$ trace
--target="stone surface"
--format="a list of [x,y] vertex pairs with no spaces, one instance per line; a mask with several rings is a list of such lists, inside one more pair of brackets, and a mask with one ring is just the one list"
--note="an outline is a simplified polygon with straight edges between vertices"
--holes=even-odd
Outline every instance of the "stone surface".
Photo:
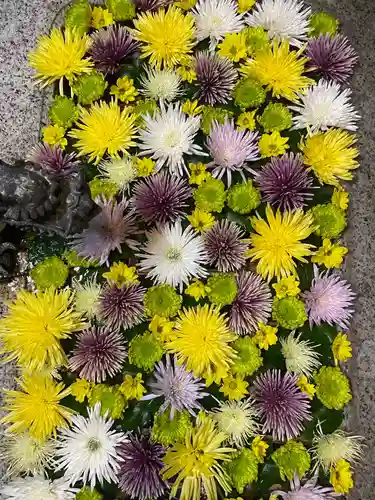
[[[375,489],[375,459],[372,452],[375,442],[375,342],[374,314],[375,308],[375,194],[375,170],[372,165],[375,149],[375,38],[374,30],[375,14],[372,2],[368,0],[310,0],[314,10],[322,9],[334,14],[342,23],[344,32],[351,40],[360,55],[361,63],[351,83],[353,90],[353,99],[363,118],[360,127],[359,144],[363,161],[354,182],[350,187],[352,199],[348,230],[344,238],[351,251],[344,271],[357,294],[356,312],[351,330],[351,336],[354,346],[354,358],[349,370],[353,386],[354,398],[348,416],[348,425],[354,432],[365,436],[367,445],[364,461],[356,469],[356,487],[350,498],[354,500],[372,500]],[[45,97],[33,86],[27,66],[26,54],[35,44],[38,34],[48,32],[59,10],[66,3],[62,0],[3,0],[0,4],[0,97],[1,101],[0,140],[0,157],[7,162],[22,157],[37,140],[41,123],[42,107]],[[9,366],[0,370],[1,385],[8,386],[14,382],[14,369]]]

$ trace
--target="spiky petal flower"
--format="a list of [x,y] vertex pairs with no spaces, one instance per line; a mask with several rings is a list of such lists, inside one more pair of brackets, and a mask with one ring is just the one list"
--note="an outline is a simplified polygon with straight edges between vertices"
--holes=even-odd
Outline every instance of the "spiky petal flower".
[[174,105],[172,104],[167,107],[161,102],[159,112],[155,112],[153,115],[147,114],[143,117],[144,123],[143,128],[140,132],[140,142],[139,146],[142,151],[142,155],[151,155],[151,158],[156,160],[155,170],[158,171],[166,164],[172,174],[181,175],[186,168],[184,160],[184,154],[189,155],[206,155],[200,146],[194,144],[194,139],[200,127],[200,116],[187,116],[182,112],[179,104]]
[[14,479],[0,489],[1,498],[9,500],[43,499],[44,500],[72,500],[76,498],[77,488],[70,488],[68,482],[63,478],[52,480],[38,475],[36,476],[19,477]]
[[317,481],[317,477],[308,480],[302,485],[297,475],[295,475],[294,480],[291,480],[290,485],[291,490],[289,492],[285,492],[280,490],[276,490],[272,492],[275,496],[281,496],[283,500],[333,500],[337,497],[342,495],[334,493],[333,488],[316,485]]
[[174,222],[183,216],[188,205],[187,202],[191,194],[191,189],[186,179],[181,177],[172,176],[164,171],[140,181],[135,187],[133,193],[132,204],[136,212],[144,220],[149,223],[157,223],[164,224],[168,222]]
[[119,486],[122,491],[132,499],[139,500],[147,500],[151,498],[158,498],[164,493],[167,488],[167,484],[162,478],[160,473],[163,466],[164,448],[159,444],[153,443],[146,437],[139,438],[132,436],[129,441],[121,445],[119,453],[123,460],[120,467],[119,478]]
[[302,208],[313,196],[313,180],[309,175],[300,154],[288,153],[280,157],[272,157],[269,162],[254,176],[262,195],[263,202],[268,203],[283,211],[287,210],[291,211],[295,209]]
[[170,408],[170,418],[173,419],[176,411],[179,412],[186,410],[195,417],[194,409],[203,409],[198,401],[209,394],[203,392],[205,384],[193,376],[192,372],[187,371],[185,365],[178,365],[175,359],[171,359],[169,355],[167,355],[165,364],[161,361],[155,366],[154,376],[155,380],[149,384],[152,392],[153,393],[143,397],[144,401],[160,397],[164,397],[164,403],[160,406],[160,414]]
[[132,158],[128,156],[124,156],[123,158],[112,158],[112,159],[103,161],[99,164],[98,169],[105,179],[109,181],[116,186],[118,190],[124,193],[130,190],[130,185],[138,177],[138,171]]
[[316,468],[321,467],[326,474],[331,467],[336,465],[340,460],[345,460],[354,463],[361,459],[364,445],[362,437],[348,434],[339,429],[330,434],[324,434],[320,425],[318,426],[317,433],[314,435],[312,452],[315,462]]
[[269,370],[255,378],[254,387],[255,406],[263,423],[263,433],[271,433],[274,440],[284,441],[298,436],[303,429],[303,421],[311,419],[309,396],[303,392],[296,386],[297,377],[288,373],[282,374],[281,370]]
[[172,225],[167,225],[154,229],[147,235],[148,239],[143,249],[143,254],[140,255],[140,269],[147,272],[147,277],[152,279],[157,284],[165,283],[175,287],[179,286],[181,292],[184,284],[188,285],[190,279],[205,277],[207,274],[203,266],[207,261],[207,256],[205,251],[202,237],[197,235],[190,225],[184,231],[179,221]]
[[117,250],[121,253],[121,245],[125,244],[134,250],[137,246],[137,242],[131,238],[137,233],[136,222],[132,213],[124,214],[127,207],[127,202],[123,200],[119,203],[115,200],[99,200],[97,203],[101,209],[100,213],[90,220],[88,228],[81,233],[73,236],[72,248],[77,251],[79,256],[87,258],[91,261],[99,261],[101,265],[107,263],[111,251]]
[[254,334],[258,329],[258,323],[266,324],[270,316],[272,307],[272,295],[268,284],[263,281],[261,277],[250,271],[241,271],[236,275],[237,291],[236,297],[230,308],[229,317],[231,328],[238,334],[243,335]]
[[246,130],[238,130],[235,126],[234,121],[226,119],[223,125],[215,121],[211,129],[210,134],[207,140],[207,147],[213,160],[207,167],[213,168],[213,173],[214,177],[222,178],[226,173],[228,185],[231,184],[232,173],[239,172],[245,181],[245,172],[250,172],[252,168],[246,163],[260,159],[260,152],[258,144],[258,133]]
[[144,311],[144,290],[139,284],[132,282],[128,282],[118,288],[116,285],[108,286],[104,289],[100,298],[99,311],[100,318],[104,320],[107,327],[117,330],[121,328],[128,329],[142,322]]
[[64,153],[59,146],[52,146],[46,143],[39,143],[30,151],[27,160],[40,166],[56,176],[65,176],[71,174],[73,171],[78,170],[80,162],[76,160],[76,153]]
[[203,52],[199,52],[196,56],[194,65],[194,69],[196,74],[198,88],[195,96],[201,103],[211,105],[228,103],[232,97],[231,93],[234,88],[237,76],[237,72],[229,59],[222,57],[215,53]]
[[301,335],[295,336],[295,332],[291,332],[286,338],[280,338],[281,350],[283,356],[285,360],[287,371],[299,376],[303,375],[310,377],[316,369],[318,369],[321,365],[319,359],[319,354],[316,349],[317,347],[308,341],[299,339]]
[[310,324],[310,326],[319,325],[324,321],[331,325],[337,325],[342,328],[347,329],[351,317],[354,311],[353,306],[354,294],[349,283],[336,274],[330,274],[329,271],[319,274],[318,268],[314,267],[314,278],[310,290],[303,293],[303,298],[305,302]]
[[141,93],[150,99],[158,101],[161,100],[172,102],[181,92],[180,88],[181,80],[179,74],[172,70],[146,69],[146,73],[140,77],[140,83],[142,87]]
[[69,361],[70,369],[79,373],[79,377],[95,383],[100,383],[104,381],[109,377],[114,377],[121,369],[127,355],[122,334],[107,328],[90,327],[78,335],[75,347],[73,350],[73,354]]
[[313,133],[322,130],[326,130],[330,127],[335,127],[352,131],[357,130],[356,122],[359,120],[360,116],[355,110],[351,102],[351,91],[349,88],[342,90],[338,83],[320,80],[317,84],[308,88],[305,93],[299,95],[300,102],[294,106],[289,108],[298,114],[293,117],[294,129],[302,129],[307,128]]
[[293,45],[300,47],[307,38],[309,27],[309,20],[311,13],[311,8],[305,6],[303,2],[299,0],[264,0],[256,5],[253,11],[249,15],[246,20],[247,24],[255,27],[259,26],[268,30],[268,38],[279,40],[288,40]]
[[102,417],[100,404],[96,404],[94,408],[87,408],[88,417],[73,415],[71,428],[61,430],[57,442],[57,449],[56,471],[64,470],[64,476],[72,485],[81,480],[84,485],[89,484],[93,489],[97,483],[103,485],[104,481],[117,483],[117,476],[120,466],[119,445],[128,440],[123,433],[112,430],[113,422],[106,414]]
[[204,232],[204,247],[207,254],[208,263],[214,266],[220,271],[225,272],[238,270],[244,265],[246,257],[247,244],[242,240],[244,233],[237,224],[225,219],[216,222],[213,227]]
[[327,80],[332,80],[341,84],[346,82],[352,74],[355,66],[358,61],[358,55],[350,43],[346,36],[340,35],[331,36],[328,34],[310,39],[306,49],[306,53],[310,60],[307,65]]

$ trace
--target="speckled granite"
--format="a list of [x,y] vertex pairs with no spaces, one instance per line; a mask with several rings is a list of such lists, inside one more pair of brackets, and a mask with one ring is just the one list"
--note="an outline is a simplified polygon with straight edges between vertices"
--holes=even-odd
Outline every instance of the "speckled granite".
[[[375,156],[375,52],[375,14],[373,0],[306,0],[315,10],[324,9],[339,18],[343,25],[343,30],[351,39],[361,58],[361,63],[352,82],[354,94],[353,99],[363,118],[360,128],[360,145],[362,156],[362,164],[357,176],[357,182],[350,187],[352,198],[348,230],[344,238],[351,252],[344,272],[358,294],[354,321],[350,330],[354,349],[354,358],[349,370],[353,386],[354,399],[348,414],[348,425],[355,432],[365,436],[367,448],[363,462],[356,469],[356,487],[349,498],[353,500],[373,500],[375,489],[375,457],[373,453],[375,442],[375,325],[374,319],[375,303],[375,169],[372,163]],[[1,101],[0,140],[0,157],[10,161],[22,157],[37,140],[44,96],[32,85],[25,55],[34,46],[37,35],[48,31],[57,13],[67,2],[63,0],[0,0],[0,97]],[[8,366],[0,368],[0,385],[10,387],[14,382],[14,368]]]

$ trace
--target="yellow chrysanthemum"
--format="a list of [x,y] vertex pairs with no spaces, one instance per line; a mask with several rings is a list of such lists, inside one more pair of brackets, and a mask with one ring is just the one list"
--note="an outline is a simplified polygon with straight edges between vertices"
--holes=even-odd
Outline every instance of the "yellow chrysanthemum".
[[150,158],[144,157],[146,158],[140,158],[136,157],[138,158],[134,158],[134,164],[138,172],[138,176],[142,177],[146,177],[150,175],[151,175],[154,170],[155,165],[155,161]]
[[349,193],[347,192],[340,186],[339,188],[335,188],[331,198],[331,203],[336,206],[341,210],[345,211],[348,209],[349,203]]
[[165,466],[162,470],[163,478],[167,480],[176,477],[175,481],[172,487],[171,496],[175,496],[181,484],[180,500],[200,500],[203,488],[208,500],[217,500],[217,482],[225,492],[229,493],[231,489],[229,478],[223,469],[220,462],[230,460],[233,449],[220,446],[227,438],[226,433],[217,431],[214,421],[209,417],[203,416],[197,419],[197,426],[188,431],[183,443],[178,443],[168,450],[163,459]]
[[118,103],[113,101],[108,104],[102,101],[99,103],[95,103],[88,109],[81,109],[80,123],[77,124],[79,128],[73,129],[69,134],[70,137],[77,139],[75,146],[79,151],[78,156],[89,155],[89,162],[94,160],[97,165],[106,152],[111,156],[120,159],[119,152],[126,153],[129,148],[137,144],[133,141],[137,129],[135,124],[137,116],[131,113],[126,107],[121,111]]
[[259,463],[263,463],[267,453],[267,448],[268,450],[269,446],[263,439],[262,436],[258,436],[253,439],[251,446],[251,448],[255,455]]
[[300,292],[299,284],[299,280],[294,276],[290,276],[280,280],[276,283],[271,286],[275,290],[277,298],[281,299],[285,297],[293,297],[297,296]]
[[81,37],[75,32],[69,29],[61,30],[54,27],[50,34],[41,36],[37,48],[29,54],[29,62],[31,67],[36,70],[35,79],[44,87],[60,79],[60,87],[62,87],[64,77],[72,82],[76,76],[86,73],[88,73],[92,70],[93,64],[90,59],[84,57],[91,43],[90,37],[85,34]]
[[230,375],[223,379],[221,387],[219,391],[230,400],[241,400],[244,396],[248,394],[247,386],[248,388],[248,382],[238,375],[234,376]]
[[60,146],[61,149],[65,149],[68,142],[65,137],[65,130],[62,126],[56,125],[50,125],[42,129],[43,137],[43,142],[48,144],[52,146]]
[[351,343],[348,339],[348,335],[339,331],[333,342],[332,346],[332,350],[334,357],[336,366],[339,361],[345,362],[352,357],[352,348]]
[[105,279],[110,282],[114,282],[116,285],[121,287],[123,285],[130,282],[135,283],[139,283],[138,275],[134,266],[130,267],[122,262],[115,262],[110,268],[110,270],[102,275]]
[[138,94],[138,90],[134,87],[134,80],[129,78],[126,76],[117,79],[116,84],[111,86],[110,90],[110,94],[115,96],[121,101],[125,103],[129,103],[135,100]]
[[153,333],[160,342],[165,343],[171,341],[175,337],[174,330],[174,322],[167,319],[167,318],[155,315],[149,325],[149,329],[151,333]]
[[181,109],[183,113],[185,113],[190,116],[194,116],[198,115],[202,112],[204,108],[203,107],[198,105],[198,101],[197,99],[192,101],[188,98],[182,105]]
[[76,400],[77,401],[81,403],[85,400],[86,397],[89,397],[92,391],[94,384],[84,379],[80,379],[78,378],[75,382],[70,385],[70,390],[71,394]]
[[304,47],[297,51],[293,50],[289,50],[289,44],[285,41],[281,43],[275,41],[270,48],[258,52],[254,55],[254,59],[249,60],[240,68],[240,72],[245,76],[254,78],[271,91],[274,97],[287,99],[294,102],[298,99],[298,93],[310,85],[314,84],[315,81],[303,75],[308,58],[301,56],[304,50]]
[[324,237],[322,247],[318,248],[314,255],[312,256],[311,261],[320,265],[324,265],[328,268],[338,268],[341,266],[344,257],[347,253],[348,249],[338,243],[333,243],[328,239]]
[[14,390],[5,390],[5,402],[4,409],[10,412],[2,419],[2,423],[11,424],[8,431],[18,433],[28,431],[30,435],[38,439],[45,439],[55,433],[57,428],[66,426],[68,420],[74,411],[59,404],[60,400],[64,398],[70,394],[70,389],[65,389],[63,383],[56,384],[52,378],[48,377],[44,377],[37,373],[18,381],[23,392]]
[[339,494],[345,494],[349,492],[349,490],[353,488],[354,484],[352,477],[352,472],[350,469],[350,463],[341,458],[335,466],[331,467],[330,472],[330,482],[333,487],[335,492]]
[[235,351],[229,343],[235,340],[236,336],[230,331],[225,317],[219,313],[218,309],[211,305],[205,305],[183,310],[180,314],[180,316],[176,323],[176,338],[167,344],[167,348],[170,352],[175,354],[180,363],[186,362],[187,368],[193,371],[197,377],[205,377],[208,386],[214,381],[218,382],[227,375],[229,368],[236,356]]
[[32,370],[43,370],[45,366],[51,369],[66,364],[66,357],[59,340],[69,337],[73,333],[86,326],[82,320],[80,314],[73,310],[72,305],[74,298],[70,290],[59,291],[50,289],[36,294],[22,289],[13,302],[9,304],[9,308],[6,316],[0,320],[0,336],[4,344],[2,351],[8,354],[7,360],[16,359],[21,366]]
[[262,323],[258,323],[258,329],[255,334],[253,338],[254,342],[257,344],[260,349],[268,350],[271,345],[275,345],[277,343],[278,339],[277,335],[278,329],[269,325],[266,325]]
[[257,109],[255,110],[241,113],[238,117],[236,121],[236,124],[239,130],[255,130],[256,128],[255,115],[256,114],[258,110]]
[[274,131],[269,134],[266,133],[262,135],[259,141],[259,146],[262,159],[275,156],[283,155],[289,147],[288,142],[289,138],[281,136],[280,132]]
[[306,262],[305,257],[312,254],[313,245],[304,243],[300,240],[306,239],[314,230],[312,214],[305,214],[301,208],[292,212],[286,211],[282,214],[278,209],[275,214],[269,205],[266,206],[266,220],[263,220],[260,216],[252,218],[252,225],[255,232],[250,235],[250,242],[253,248],[248,251],[248,255],[252,261],[259,261],[257,265],[257,272],[265,279],[270,280],[275,277],[278,279],[291,275],[295,273],[296,265],[293,259],[296,259],[302,262]]
[[195,32],[194,19],[191,14],[184,14],[178,7],[172,6],[168,10],[160,9],[156,12],[144,12],[138,15],[134,22],[135,29],[131,30],[133,37],[137,40],[141,42],[141,58],[150,57],[149,61],[151,65],[158,69],[165,68],[172,68],[179,64],[184,62],[191,51],[195,43]]
[[190,172],[189,183],[191,184],[195,184],[199,185],[203,183],[205,181],[212,177],[210,173],[206,170],[206,165],[201,162],[197,162],[199,163],[189,163],[188,165]]
[[304,156],[304,161],[314,173],[320,182],[336,186],[339,185],[340,180],[348,181],[353,178],[352,170],[358,168],[359,164],[356,159],[359,154],[358,148],[352,146],[356,143],[356,138],[346,131],[338,129],[331,129],[326,132],[310,136],[300,146]]
[[92,10],[92,23],[91,21],[92,26],[96,29],[100,29],[115,23],[113,16],[113,15],[108,9],[104,9],[100,7],[94,7]]
[[215,217],[210,213],[203,210],[195,209],[191,215],[187,217],[191,225],[199,232],[203,232],[209,229],[214,225],[215,221]]
[[247,53],[246,37],[244,33],[240,32],[241,33],[228,33],[223,40],[218,46],[220,55],[226,57],[232,61],[237,62],[246,57]]
[[207,286],[201,281],[195,278],[194,278],[187,288],[186,288],[184,293],[192,297],[197,301],[207,296],[207,294],[210,290],[211,289]]
[[137,375],[133,377],[130,375],[125,375],[123,383],[119,386],[119,390],[125,397],[127,400],[133,399],[140,400],[143,396],[145,392],[147,392],[143,384],[142,373],[137,373]]
[[300,376],[296,383],[296,384],[300,389],[303,392],[308,395],[310,400],[312,400],[316,392],[316,390],[314,384],[309,383],[308,379],[305,375],[301,375],[303,376]]

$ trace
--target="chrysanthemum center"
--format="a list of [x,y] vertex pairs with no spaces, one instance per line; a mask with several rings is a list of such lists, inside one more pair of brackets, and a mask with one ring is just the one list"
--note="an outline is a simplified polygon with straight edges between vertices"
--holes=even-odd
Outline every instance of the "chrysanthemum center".
[[179,145],[181,138],[179,132],[175,130],[170,130],[165,136],[164,140],[167,147],[173,148]]
[[100,449],[101,448],[101,444],[99,440],[96,438],[90,438],[90,440],[88,442],[87,447],[90,452],[94,452]]
[[171,262],[176,262],[181,260],[181,250],[178,248],[172,247],[167,250],[165,254],[166,258]]

